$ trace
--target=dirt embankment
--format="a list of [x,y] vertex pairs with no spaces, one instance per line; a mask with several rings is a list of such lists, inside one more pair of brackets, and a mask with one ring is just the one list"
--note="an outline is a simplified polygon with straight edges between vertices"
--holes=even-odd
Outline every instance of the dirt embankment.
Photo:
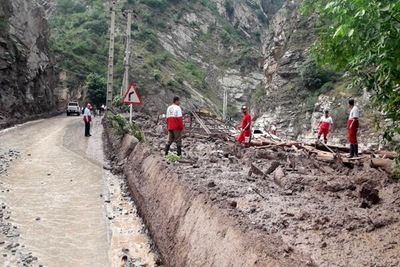
[[399,206],[400,202],[400,185],[389,177],[385,171],[361,162],[356,164],[344,164],[336,161],[326,162],[313,155],[297,149],[282,146],[242,149],[221,139],[192,132],[188,129],[184,142],[184,161],[169,165],[160,157],[165,141],[162,125],[141,114],[134,119],[145,128],[148,145],[129,145],[126,137],[124,145],[113,135],[109,136],[116,152],[122,148],[123,153],[114,158],[128,176],[129,182],[142,213],[148,224],[156,242],[167,263],[173,266],[223,266],[230,263],[234,266],[261,266],[286,266],[297,260],[295,265],[338,266],[400,266],[400,248],[397,238],[400,234]]
[[[294,251],[275,235],[266,233],[262,230],[246,224],[240,219],[235,211],[235,202],[227,202],[225,207],[221,207],[218,203],[212,200],[212,192],[207,192],[177,172],[176,166],[169,165],[159,156],[154,154],[150,145],[138,144],[131,136],[126,136],[122,139],[115,135],[112,130],[106,126],[105,134],[109,147],[109,154],[117,167],[114,171],[120,171],[126,174],[130,187],[142,217],[148,226],[151,234],[164,261],[167,266],[312,266],[311,260]],[[210,190],[213,185],[209,185]]]

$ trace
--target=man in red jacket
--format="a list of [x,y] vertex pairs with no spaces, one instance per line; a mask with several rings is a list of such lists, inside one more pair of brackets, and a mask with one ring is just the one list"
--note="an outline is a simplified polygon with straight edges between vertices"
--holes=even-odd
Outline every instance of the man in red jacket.
[[324,143],[327,144],[328,139],[328,135],[331,127],[333,125],[333,121],[331,116],[329,115],[329,111],[327,110],[325,110],[324,114],[321,118],[319,123],[319,127],[317,140],[319,141],[322,135],[324,139]]
[[182,132],[184,128],[183,120],[182,111],[179,105],[180,105],[180,101],[179,97],[174,97],[173,102],[173,104],[168,107],[166,115],[168,134],[168,142],[165,148],[165,155],[168,155],[171,144],[174,142],[177,144],[177,155],[181,157],[182,151]]
[[247,148],[250,144],[251,130],[251,119],[252,121],[251,115],[250,115],[246,106],[242,106],[241,110],[242,110],[243,115],[241,123],[241,125],[239,128],[240,132],[241,131],[237,139],[237,142],[241,144],[244,144]]

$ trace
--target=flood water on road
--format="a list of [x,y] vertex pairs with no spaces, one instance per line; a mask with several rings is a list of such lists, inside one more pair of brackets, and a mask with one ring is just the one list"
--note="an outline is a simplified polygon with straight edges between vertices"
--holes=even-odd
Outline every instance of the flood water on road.
[[[93,123],[92,137],[86,139],[83,135],[83,126],[80,117],[58,117],[0,132],[0,150],[14,149],[20,153],[20,157],[11,163],[6,174],[1,175],[1,190],[0,201],[9,209],[10,215],[7,221],[18,233],[13,240],[5,240],[3,246],[0,250],[3,254],[0,259],[4,266],[21,266],[26,262],[17,255],[32,255],[37,258],[37,265],[50,266],[121,266],[121,256],[127,254],[132,261],[154,267],[155,257],[150,248],[150,241],[146,235],[141,220],[137,217],[135,208],[127,193],[120,189],[124,185],[123,180],[119,179],[103,169],[102,132],[100,118],[96,118]],[[7,243],[14,248],[6,248]],[[18,249],[26,251],[20,254]],[[124,224],[125,220],[131,224]]]

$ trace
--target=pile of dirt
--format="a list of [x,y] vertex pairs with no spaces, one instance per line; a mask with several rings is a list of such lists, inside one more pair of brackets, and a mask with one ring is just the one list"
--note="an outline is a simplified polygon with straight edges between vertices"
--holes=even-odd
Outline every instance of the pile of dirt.
[[[265,236],[280,237],[284,242],[284,252],[281,257],[295,253],[307,255],[313,260],[308,263],[321,266],[398,266],[400,262],[400,248],[397,237],[400,233],[400,223],[398,215],[400,211],[400,185],[391,179],[385,171],[373,168],[368,165],[344,164],[336,161],[328,162],[321,161],[300,151],[291,150],[278,146],[264,149],[252,148],[244,149],[221,138],[208,136],[187,132],[184,141],[184,156],[182,161],[173,163],[167,162],[169,171],[178,174],[181,183],[190,188],[194,195],[202,195],[215,207],[227,213],[231,219],[249,232],[255,230],[263,232]],[[162,124],[138,114],[136,121],[141,123],[146,131],[146,137],[154,155],[162,155],[166,137]]]

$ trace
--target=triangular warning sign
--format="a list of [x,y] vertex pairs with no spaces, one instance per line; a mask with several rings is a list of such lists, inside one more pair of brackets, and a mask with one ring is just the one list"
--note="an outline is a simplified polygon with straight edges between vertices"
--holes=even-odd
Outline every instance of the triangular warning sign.
[[126,104],[134,104],[139,105],[143,104],[137,91],[132,82],[129,87],[125,93],[123,99],[123,103]]

